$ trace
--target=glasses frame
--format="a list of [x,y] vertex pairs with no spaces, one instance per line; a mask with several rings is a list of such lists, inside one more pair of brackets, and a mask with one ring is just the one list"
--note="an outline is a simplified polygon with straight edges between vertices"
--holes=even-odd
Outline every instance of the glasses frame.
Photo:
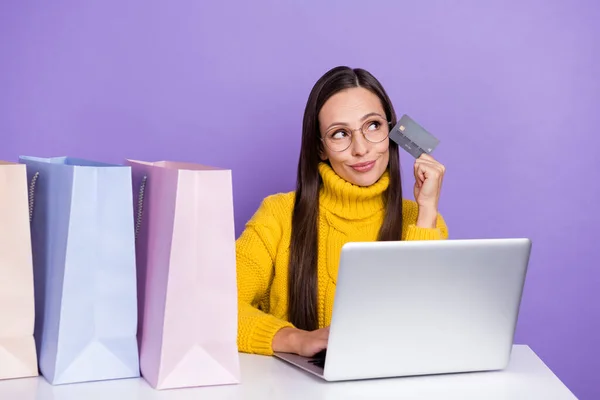
[[[363,130],[364,125],[374,121],[367,121],[359,128],[351,129],[345,128],[351,132],[350,141],[347,147],[341,150],[337,150],[331,149],[331,147],[327,145],[326,137],[320,137],[320,139],[330,151],[337,152],[341,152],[345,151],[352,146],[354,138],[354,132],[359,130],[364,139],[368,142],[374,144],[380,143],[387,139],[393,127],[393,122],[386,120],[388,127],[388,132],[386,136],[381,140],[376,142],[372,141],[367,138],[365,133]],[[329,132],[332,130],[328,131]]]

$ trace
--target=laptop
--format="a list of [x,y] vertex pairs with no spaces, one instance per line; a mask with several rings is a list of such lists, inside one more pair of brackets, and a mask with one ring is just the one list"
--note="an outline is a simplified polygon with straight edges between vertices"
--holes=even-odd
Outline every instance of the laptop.
[[341,252],[327,351],[309,358],[287,353],[275,353],[274,356],[328,381],[336,381],[501,370],[506,368],[509,363],[531,249],[531,240],[526,238],[478,239],[422,241],[351,242],[344,245]]

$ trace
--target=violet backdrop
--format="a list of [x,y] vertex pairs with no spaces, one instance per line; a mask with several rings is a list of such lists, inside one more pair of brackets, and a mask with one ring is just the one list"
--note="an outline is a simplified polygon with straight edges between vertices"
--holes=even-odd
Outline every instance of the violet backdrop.
[[[237,235],[266,195],[294,189],[303,108],[312,85],[327,69],[340,64],[369,69],[386,87],[399,115],[406,112],[442,140],[434,155],[448,167],[440,207],[449,225],[451,238],[531,237],[534,244],[515,342],[529,344],[580,399],[600,399],[600,302],[599,237],[600,159],[596,158],[600,117],[600,3],[593,1],[355,1],[147,1],[49,2],[23,0],[0,3],[0,158],[15,161],[19,155],[53,156],[66,155],[120,163],[126,158],[199,162],[233,169]],[[412,159],[402,152],[403,175],[406,193],[410,195]]]

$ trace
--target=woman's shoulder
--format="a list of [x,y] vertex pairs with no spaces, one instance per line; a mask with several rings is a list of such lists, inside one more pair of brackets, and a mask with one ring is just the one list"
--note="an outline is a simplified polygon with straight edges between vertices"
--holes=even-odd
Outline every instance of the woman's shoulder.
[[250,223],[270,223],[277,222],[281,224],[290,219],[293,211],[295,196],[295,192],[281,192],[266,196],[261,202],[261,203],[253,217]]
[[277,214],[286,214],[292,211],[294,205],[295,197],[295,191],[285,192],[275,193],[267,196],[263,200],[260,207],[267,209],[271,212]]

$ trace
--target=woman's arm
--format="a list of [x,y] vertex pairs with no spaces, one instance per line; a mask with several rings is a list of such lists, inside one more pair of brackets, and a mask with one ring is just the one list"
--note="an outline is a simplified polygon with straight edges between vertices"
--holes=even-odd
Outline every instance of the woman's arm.
[[266,198],[253,217],[246,225],[245,229],[236,242],[236,257],[238,300],[238,349],[242,352],[269,355],[273,353],[272,342],[276,333],[284,327],[294,327],[291,323],[278,318],[261,310],[259,306],[269,298],[268,288],[273,272],[277,247],[282,235],[280,223],[273,215],[271,204],[273,202],[272,198]]
[[403,240],[443,240],[448,238],[448,228],[442,215],[436,211],[434,213],[421,210],[415,201],[405,199],[403,202]]

